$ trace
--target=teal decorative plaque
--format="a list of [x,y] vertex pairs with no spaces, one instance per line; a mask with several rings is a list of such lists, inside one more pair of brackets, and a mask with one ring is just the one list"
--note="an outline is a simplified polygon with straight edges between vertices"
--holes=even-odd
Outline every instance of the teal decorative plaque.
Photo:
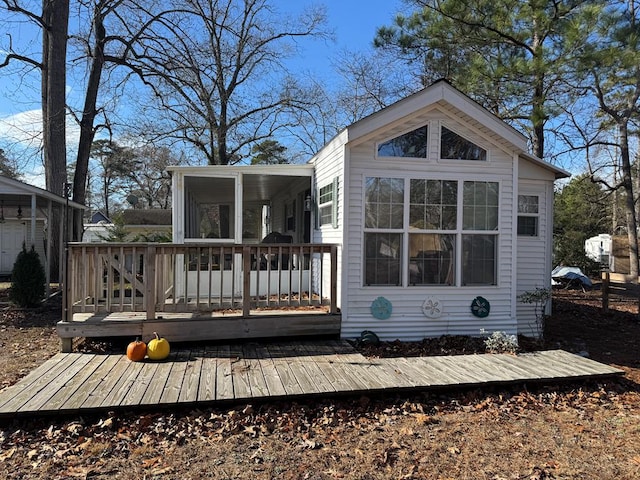
[[478,297],[474,298],[471,304],[471,311],[473,315],[480,318],[484,318],[488,316],[490,312],[490,304],[488,300],[481,296],[476,296]]
[[371,304],[371,312],[373,316],[377,319],[383,320],[387,319],[391,316],[392,310],[392,305],[390,301],[384,297],[380,296],[373,300]]

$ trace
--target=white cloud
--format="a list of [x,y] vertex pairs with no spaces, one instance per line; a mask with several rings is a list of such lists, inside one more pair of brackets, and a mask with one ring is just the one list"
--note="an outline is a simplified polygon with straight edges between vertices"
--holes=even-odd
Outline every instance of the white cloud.
[[[35,110],[30,110],[7,116],[0,117],[0,139],[6,142],[14,144],[19,144],[23,147],[29,149],[40,149],[42,145],[42,112],[39,108]],[[72,121],[68,120],[67,123],[66,140],[68,149],[76,150],[79,139],[80,130],[79,126]]]
[[40,149],[42,142],[42,115],[41,110],[31,110],[4,117],[0,117],[0,137],[7,142],[14,143],[18,143],[27,148]]
[[38,166],[33,170],[29,172],[23,172],[21,176],[21,180],[28,184],[44,189],[46,189],[46,179],[44,170],[44,166]]

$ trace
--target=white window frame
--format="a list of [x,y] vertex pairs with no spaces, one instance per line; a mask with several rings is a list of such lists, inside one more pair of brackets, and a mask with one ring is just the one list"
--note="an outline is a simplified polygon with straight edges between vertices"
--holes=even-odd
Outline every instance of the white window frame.
[[[540,236],[540,195],[534,194],[518,194],[518,210],[516,230],[518,236],[528,238],[536,238]],[[520,233],[520,218],[535,218],[535,234],[525,233]],[[536,199],[535,208],[536,206],[536,212],[525,212],[521,211],[521,206],[520,197],[531,197]]]
[[[330,225],[334,229],[338,228],[338,212],[337,203],[339,183],[339,178],[335,177],[332,183],[329,183],[318,188],[317,193],[318,204],[317,207],[317,227],[322,228]],[[331,219],[330,221],[323,221],[322,211],[331,209]],[[324,200],[323,197],[323,189],[324,191]],[[328,217],[325,215],[325,220]],[[330,195],[329,199],[326,198]]]
[[[473,288],[479,287],[494,288],[499,287],[500,279],[499,271],[500,267],[501,205],[502,182],[494,178],[480,178],[474,179],[468,176],[460,178],[434,177],[427,177],[412,175],[405,176],[391,175],[389,171],[384,172],[372,172],[362,176],[362,185],[366,185],[367,178],[402,178],[404,182],[403,228],[399,229],[366,228],[366,189],[363,187],[362,206],[362,224],[363,228],[362,245],[362,262],[361,283],[364,288],[370,288],[383,286],[387,288],[392,287],[417,287],[458,288],[462,287]],[[430,180],[453,181],[457,182],[457,218],[455,230],[427,230],[412,228],[409,222],[410,188],[410,180]],[[409,238],[412,233],[443,234],[454,235],[455,248],[453,252],[454,260],[454,281],[452,285],[440,284],[411,284],[409,268]],[[388,284],[366,284],[366,262],[365,239],[366,233],[386,233],[401,234],[402,257],[400,263],[400,285]],[[464,182],[483,182],[496,184],[498,190],[497,209],[497,222],[495,230],[469,229],[464,229]],[[494,267],[494,277],[492,283],[464,283],[463,254],[463,236],[474,236],[472,235],[495,236]]]

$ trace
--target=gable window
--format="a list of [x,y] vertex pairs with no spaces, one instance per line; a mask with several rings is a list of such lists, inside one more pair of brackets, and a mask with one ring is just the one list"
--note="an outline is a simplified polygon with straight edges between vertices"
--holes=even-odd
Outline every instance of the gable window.
[[333,182],[320,188],[318,194],[318,226],[331,225],[335,228],[337,228],[337,206],[338,184],[338,178],[336,177]]
[[499,182],[367,177],[365,181],[364,208],[364,277],[363,282],[364,286],[378,285],[409,286],[432,285],[454,286],[459,285],[497,285],[497,252],[499,233]]
[[379,144],[377,150],[378,156],[395,157],[427,158],[427,145],[428,129],[426,125],[387,141]]
[[443,126],[441,129],[441,158],[444,159],[470,160],[477,161],[486,161],[486,150]]
[[521,236],[529,236],[534,237],[538,236],[539,210],[539,197],[534,195],[518,195],[518,205],[517,234]]

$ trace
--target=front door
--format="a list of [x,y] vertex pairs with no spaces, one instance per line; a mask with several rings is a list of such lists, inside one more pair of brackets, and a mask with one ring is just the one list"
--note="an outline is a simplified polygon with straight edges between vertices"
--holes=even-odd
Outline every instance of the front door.
[[11,273],[17,257],[22,248],[22,246],[26,239],[26,226],[21,222],[7,222],[0,225],[0,273]]

